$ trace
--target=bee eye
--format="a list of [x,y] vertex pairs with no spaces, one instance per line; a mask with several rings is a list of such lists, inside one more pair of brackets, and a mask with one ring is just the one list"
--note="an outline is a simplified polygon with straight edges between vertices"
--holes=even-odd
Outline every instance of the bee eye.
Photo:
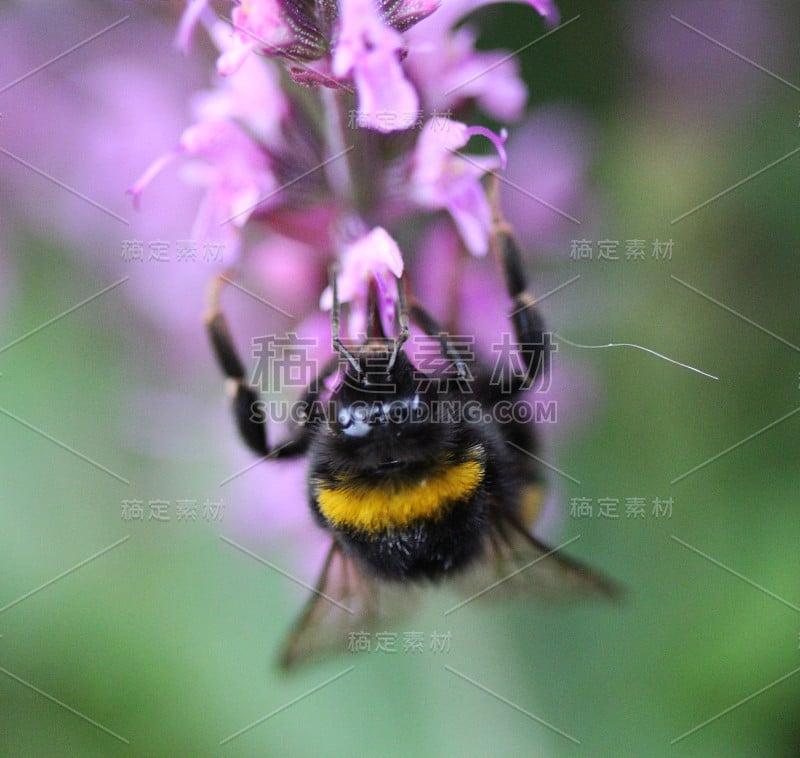
[[400,401],[395,401],[389,404],[388,415],[390,422],[397,424],[401,424],[407,422],[410,416],[408,403]]
[[344,434],[349,437],[365,437],[369,432],[371,426],[374,422],[371,416],[369,406],[361,402],[356,402],[340,409],[337,414],[338,429]]
[[337,418],[338,423],[342,429],[347,429],[352,423],[352,416],[348,408],[343,408],[339,410]]

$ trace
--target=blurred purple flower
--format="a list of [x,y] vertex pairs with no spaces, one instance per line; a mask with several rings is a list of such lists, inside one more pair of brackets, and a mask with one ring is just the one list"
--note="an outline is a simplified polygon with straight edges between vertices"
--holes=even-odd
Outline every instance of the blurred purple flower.
[[[489,4],[494,0],[448,0],[431,18],[409,30],[408,35],[409,55],[405,65],[411,79],[417,87],[428,112],[447,113],[472,98],[488,114],[502,121],[516,120],[521,115],[527,98],[527,90],[519,75],[519,63],[506,51],[478,51],[475,47],[477,33],[467,24],[457,27],[460,20],[480,6]],[[559,13],[552,2],[529,2],[551,26],[558,23]]]
[[[328,262],[327,250],[316,248],[272,231],[253,244],[247,251],[247,272],[259,285],[259,293],[267,300],[293,316],[314,313],[319,308],[319,292],[328,284],[326,266]],[[285,320],[281,326],[286,326]]]
[[417,85],[423,97],[426,108],[431,112],[448,112],[457,107],[467,99],[474,99],[486,113],[500,120],[513,120],[519,117],[524,107],[528,95],[525,86],[519,77],[518,63],[512,58],[503,61],[504,53],[500,51],[480,53],[474,51],[476,34],[466,26],[454,31],[447,49],[443,51],[432,41],[427,41],[426,36],[437,37],[430,28],[420,27],[418,32],[413,33],[411,41],[413,55],[407,65],[412,79]]
[[[265,206],[262,199],[277,195],[278,183],[271,169],[270,149],[283,148],[282,126],[289,114],[289,103],[280,86],[277,72],[271,62],[250,58],[243,61],[234,73],[219,80],[216,88],[198,93],[192,103],[197,123],[185,129],[179,140],[178,147],[156,159],[129,191],[137,207],[142,192],[166,164],[177,158],[199,159],[189,163],[183,172],[188,184],[205,187],[207,191],[191,233],[194,239],[214,239],[222,237],[235,252],[238,246],[238,230],[245,224],[256,207],[262,212],[279,199]],[[224,51],[230,44],[225,24],[209,23],[209,33],[219,49]]]
[[187,0],[185,9],[180,19],[177,32],[175,38],[175,46],[184,53],[188,53],[192,37],[196,26],[203,16],[207,16],[211,14],[208,8],[209,0]]
[[[149,13],[138,13],[108,33],[105,45],[99,38],[3,92],[3,148],[34,166],[40,173],[3,156],[3,170],[14,191],[5,193],[2,202],[10,229],[28,229],[59,244],[89,271],[100,287],[124,276],[130,279],[115,292],[127,300],[146,323],[150,322],[167,336],[160,346],[171,358],[184,365],[207,360],[207,347],[195,339],[209,275],[215,264],[203,261],[203,241],[197,241],[196,262],[176,262],[177,242],[187,240],[198,199],[195,192],[179,192],[166,180],[148,191],[148,213],[133,213],[123,191],[160,150],[167,150],[186,122],[185,96],[204,81],[200,65],[192,60],[175,67],[170,30]],[[70,12],[58,12],[56,23],[52,4],[13,5],[0,16],[0,34],[7,44],[0,62],[0,80],[8,83],[41,65],[44,50],[54,54],[119,19],[103,5],[71,5]],[[171,262],[147,261],[152,245],[168,244]],[[138,263],[124,260],[123,249],[134,242],[141,247],[142,258]],[[109,57],[109,40],[113,36],[114,56]],[[36,38],[37,46],[25,43]]]
[[175,150],[156,159],[129,191],[137,207],[141,193],[170,160],[183,157],[199,160],[187,164],[184,174],[189,184],[203,187],[207,190],[191,232],[191,237],[196,240],[211,240],[223,238],[235,252],[238,246],[237,230],[244,225],[258,203],[277,188],[277,181],[272,173],[268,154],[239,127],[232,121],[206,121],[195,124],[184,131]]
[[[589,226],[595,214],[595,202],[588,186],[589,162],[594,136],[591,126],[583,114],[568,106],[546,106],[530,112],[525,121],[512,132],[507,144],[509,165],[501,185],[502,206],[507,217],[515,229],[522,249],[564,255],[569,249],[569,240],[576,235],[577,230]],[[578,219],[582,223],[579,228],[568,216]]]
[[625,37],[637,58],[644,64],[645,77],[632,77],[626,80],[641,87],[641,93],[667,110],[683,109],[691,113],[695,124],[698,109],[711,118],[724,117],[732,113],[751,113],[754,100],[765,95],[773,84],[768,76],[701,35],[707,35],[739,54],[777,72],[792,63],[794,45],[789,39],[789,31],[776,4],[733,2],[729,0],[653,0],[647,3],[628,2],[624,8],[626,23],[632,31]]

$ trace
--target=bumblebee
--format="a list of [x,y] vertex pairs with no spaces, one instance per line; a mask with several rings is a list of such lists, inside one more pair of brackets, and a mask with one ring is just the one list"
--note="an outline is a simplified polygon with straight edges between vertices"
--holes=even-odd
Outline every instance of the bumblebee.
[[[343,646],[348,632],[371,628],[402,604],[415,585],[453,579],[471,598],[497,586],[614,596],[616,586],[598,573],[550,548],[529,533],[542,501],[542,482],[534,425],[513,419],[501,420],[493,412],[500,401],[516,398],[548,369],[549,351],[543,323],[533,297],[528,293],[519,250],[506,223],[496,219],[493,241],[512,305],[510,318],[521,362],[507,368],[501,382],[493,381],[489,368],[475,361],[416,300],[405,294],[404,281],[398,280],[396,335],[387,338],[382,325],[375,285],[369,289],[366,340],[348,347],[339,336],[340,308],[335,270],[331,275],[333,298],[331,317],[333,357],[302,397],[303,419],[284,446],[270,448],[264,416],[252,413],[259,397],[247,382],[219,301],[223,277],[213,285],[207,327],[211,345],[224,375],[230,380],[234,414],[242,439],[258,455],[278,459],[308,456],[307,499],[317,523],[332,539],[316,588],[287,639],[282,656],[283,667],[291,667],[320,651]],[[438,343],[447,376],[420,373],[403,347],[409,336],[409,322]],[[334,388],[326,391],[324,383],[339,372]]]

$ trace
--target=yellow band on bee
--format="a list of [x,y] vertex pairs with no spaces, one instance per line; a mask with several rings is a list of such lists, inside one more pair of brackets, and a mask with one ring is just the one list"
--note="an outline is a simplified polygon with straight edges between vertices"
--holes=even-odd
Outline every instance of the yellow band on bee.
[[335,487],[320,486],[316,492],[320,511],[335,526],[353,528],[370,533],[376,533],[390,529],[400,529],[418,521],[438,518],[455,501],[464,500],[471,496],[479,486],[484,476],[484,469],[481,461],[472,459],[456,464],[450,464],[417,482],[369,487],[362,485],[343,485]]

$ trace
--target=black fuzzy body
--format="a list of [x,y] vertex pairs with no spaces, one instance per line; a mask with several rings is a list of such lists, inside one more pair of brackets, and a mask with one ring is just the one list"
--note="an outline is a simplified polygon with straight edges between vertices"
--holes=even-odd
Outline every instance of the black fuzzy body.
[[[415,391],[413,365],[405,357],[394,370],[396,392],[369,398],[353,386],[334,393],[329,406],[329,419],[314,430],[309,449],[308,498],[317,522],[334,536],[341,548],[368,573],[389,581],[437,580],[460,571],[484,555],[487,532],[501,511],[518,519],[523,489],[537,481],[538,473],[531,459],[518,450],[534,451],[534,440],[531,425],[497,421],[492,415],[496,389],[478,376],[457,392]],[[479,487],[464,497],[453,499],[436,517],[417,520],[401,528],[367,531],[339,526],[328,521],[321,509],[315,492],[320,483],[332,486],[344,476],[369,486],[384,487],[390,479],[397,484],[420,480],[444,458],[455,464],[466,460],[479,449],[483,474]],[[365,408],[369,409],[364,433],[354,437],[343,433],[342,426],[356,407]],[[408,409],[402,420],[391,420],[391,413],[379,411],[391,407]],[[437,409],[425,419],[415,420],[412,408]]]

